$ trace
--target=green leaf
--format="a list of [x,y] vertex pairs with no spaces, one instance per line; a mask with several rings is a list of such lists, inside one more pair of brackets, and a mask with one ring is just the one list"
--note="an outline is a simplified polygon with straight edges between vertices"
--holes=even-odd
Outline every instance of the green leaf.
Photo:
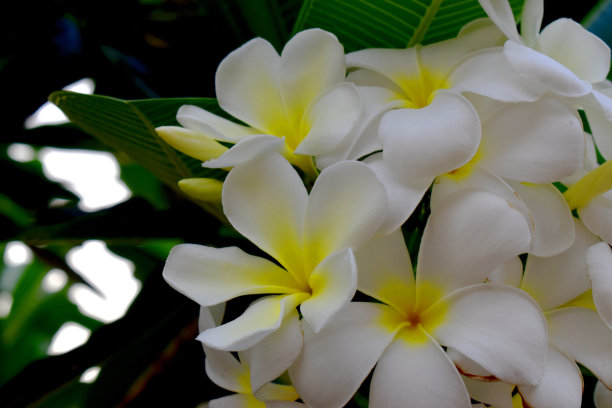
[[610,22],[612,19],[612,0],[601,0],[587,15],[582,22],[585,27],[600,38],[610,46],[612,45],[612,26]]
[[[317,27],[330,31],[337,35],[347,52],[368,48],[403,48],[419,44],[427,44],[454,37],[462,26],[475,19],[487,16],[476,0],[425,0],[421,1],[407,0],[305,0],[293,33],[309,28]],[[516,16],[520,12],[523,0],[510,0],[511,6]]]
[[[48,99],[55,104],[67,115],[69,119],[83,130],[99,139],[107,145],[126,154],[153,173],[164,183],[177,190],[177,181],[184,178],[201,177],[222,177],[223,172],[217,170],[202,168],[201,162],[177,151],[162,140],[155,132],[155,127],[166,125],[176,125],[175,115],[179,107],[186,104],[196,105],[215,113],[220,112],[217,102],[211,98],[182,98],[127,101],[105,96],[81,94],[67,91],[59,91],[51,94]],[[217,210],[212,204],[205,208],[212,213],[217,215]]]

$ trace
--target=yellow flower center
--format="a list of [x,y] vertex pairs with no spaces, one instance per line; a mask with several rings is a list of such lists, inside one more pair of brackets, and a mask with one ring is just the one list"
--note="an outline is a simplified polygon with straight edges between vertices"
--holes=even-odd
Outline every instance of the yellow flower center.
[[446,76],[429,69],[421,68],[420,76],[400,78],[397,82],[404,94],[397,94],[397,99],[403,100],[405,108],[419,109],[429,105],[432,101],[437,90],[450,88],[451,84]]

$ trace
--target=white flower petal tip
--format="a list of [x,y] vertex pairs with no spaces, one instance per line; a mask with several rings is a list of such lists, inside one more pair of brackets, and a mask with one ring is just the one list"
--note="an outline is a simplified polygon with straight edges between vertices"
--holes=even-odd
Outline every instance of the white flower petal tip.
[[188,196],[199,201],[210,202],[220,204],[222,192],[223,182],[216,179],[208,178],[191,178],[179,180],[178,185],[182,192]]
[[383,145],[383,159],[401,180],[408,182],[416,180],[432,180],[437,176],[444,174],[462,166],[473,157],[479,146],[481,135],[481,126],[478,115],[473,107],[463,96],[447,90],[440,90],[429,105],[421,109],[401,109],[390,111],[383,116],[378,133]]
[[509,40],[504,46],[504,54],[508,60],[513,69],[526,76],[535,78],[547,86],[554,92],[564,96],[573,97],[578,97],[583,96],[591,92],[592,88],[591,84],[581,79],[568,68],[547,55],[543,54],[528,47]]
[[480,5],[491,19],[508,38],[508,39],[518,43],[523,43],[519,35],[513,13],[507,0],[479,0]]
[[612,251],[607,243],[601,242],[590,247],[587,252],[588,275],[591,280],[592,286],[593,300],[600,316],[612,331]]

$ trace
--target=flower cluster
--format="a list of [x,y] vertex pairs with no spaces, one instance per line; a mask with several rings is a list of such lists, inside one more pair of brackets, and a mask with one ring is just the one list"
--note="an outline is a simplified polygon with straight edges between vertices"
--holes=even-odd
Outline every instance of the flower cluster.
[[[610,66],[610,48],[571,19],[559,19],[541,30],[542,0],[526,0],[519,34],[507,0],[479,0],[489,18],[467,24],[453,40],[405,49],[367,49],[347,54],[334,35],[317,28],[297,33],[279,55],[265,39],[253,39],[227,56],[219,66],[215,81],[219,106],[238,121],[231,121],[194,106],[181,106],[176,118],[182,127],[159,127],[156,132],[173,147],[203,161],[203,166],[227,170],[226,180],[188,179],[179,184],[187,194],[219,204],[232,227],[269,256],[254,256],[236,247],[218,248],[189,244],[174,247],[162,273],[169,284],[202,306],[198,339],[205,346],[207,375],[218,385],[236,393],[210,402],[210,407],[342,407],[359,391],[368,394],[370,407],[472,407],[472,399],[483,406],[580,407],[582,395],[581,363],[599,379],[595,398],[601,408],[612,404],[612,173],[612,87],[606,79]],[[246,295],[259,295],[237,319],[223,320],[224,302]],[[580,111],[589,123],[590,133],[585,133]],[[407,221],[427,216],[425,225]]]

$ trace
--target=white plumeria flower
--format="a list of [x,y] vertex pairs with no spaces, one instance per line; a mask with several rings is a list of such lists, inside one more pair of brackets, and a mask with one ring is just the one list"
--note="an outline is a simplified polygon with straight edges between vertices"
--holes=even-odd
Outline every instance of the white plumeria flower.
[[[489,277],[490,282],[501,282],[519,287],[529,293],[540,304],[548,320],[550,341],[544,374],[538,385],[519,385],[518,390],[527,405],[536,407],[575,408],[581,407],[583,383],[581,373],[575,361],[580,363],[590,370],[608,387],[612,389],[612,303],[612,252],[607,244],[600,241],[576,220],[576,238],[573,245],[565,252],[553,257],[528,256],[524,273],[521,261],[517,258],[511,260]],[[509,384],[472,381],[470,385],[471,396],[477,400],[503,408],[512,406],[510,396],[514,386]],[[487,377],[487,370],[478,367],[455,350],[451,355],[462,371],[476,378]]]
[[[262,373],[265,377],[269,372],[258,369],[261,364],[261,357],[267,357],[268,353],[278,351],[274,349],[249,349],[243,352],[239,352],[237,360],[230,352],[217,350],[204,346],[206,356],[205,367],[208,377],[218,386],[236,393],[231,395],[210,401],[209,408],[264,408],[268,407],[283,408],[289,408],[304,407],[301,403],[293,402],[300,397],[291,385],[271,383],[268,378],[264,379],[258,378]],[[208,308],[201,308],[199,322],[200,331],[216,327],[221,319],[210,312],[217,312]]]
[[[197,338],[208,346],[223,350],[243,350],[253,346],[282,327],[296,327],[298,317],[295,306],[300,305],[300,312],[311,327],[320,330],[333,315],[354,296],[356,288],[357,273],[352,249],[369,239],[380,226],[387,207],[384,188],[366,165],[358,162],[342,162],[325,169],[315,183],[309,196],[299,175],[285,159],[275,152],[235,167],[229,174],[224,184],[222,200],[225,214],[235,229],[275,259],[281,266],[268,260],[248,254],[236,247],[216,248],[190,244],[177,245],[169,255],[164,271],[164,277],[174,288],[204,306],[214,305],[242,295],[259,294],[272,294],[256,301],[236,320],[205,331]],[[291,350],[299,352],[300,344]]]
[[469,395],[457,371],[441,346],[456,348],[487,368],[497,376],[520,383],[535,384],[541,375],[548,341],[544,316],[535,302],[525,293],[511,286],[479,283],[501,262],[525,251],[529,246],[530,232],[524,217],[504,200],[488,192],[473,190],[459,192],[431,214],[422,239],[415,278],[407,250],[400,231],[374,239],[356,252],[359,269],[359,289],[382,303],[349,303],[317,334],[311,333],[306,325],[303,352],[289,371],[293,383],[306,405],[330,408],[343,406],[352,396],[375,365],[370,390],[369,407],[406,407],[406,401],[417,407],[471,407]]
[[[345,81],[345,64],[343,47],[333,34],[319,29],[310,29],[297,34],[287,43],[280,56],[269,42],[261,38],[253,39],[228,55],[219,65],[216,75],[216,89],[219,105],[227,112],[247,125],[243,126],[196,107],[187,105],[180,108],[176,120],[185,128],[163,127],[157,132],[176,148],[195,157],[199,146],[204,153],[200,157],[213,159],[203,163],[207,167],[225,168],[234,166],[263,152],[278,150],[293,164],[297,166],[313,179],[318,173],[311,156],[317,156],[331,151],[347,136],[361,113],[361,98],[354,85]],[[209,153],[212,139],[237,144],[215,160]]]
[[573,217],[564,197],[552,183],[572,174],[582,166],[585,148],[585,138],[578,113],[562,100],[551,95],[543,97],[536,102],[507,104],[499,103],[483,97],[471,99],[480,115],[482,126],[482,137],[478,151],[467,164],[437,178],[432,193],[432,209],[448,195],[461,188],[483,188],[500,195],[522,210],[533,227],[533,233],[530,252],[540,256],[550,256],[563,252],[572,244],[574,237]]
[[378,147],[373,141],[361,144],[382,150],[382,155],[372,156],[366,161],[377,173],[388,189],[391,211],[383,229],[389,232],[399,227],[412,212],[436,177],[466,164],[478,150],[481,138],[481,124],[478,114],[472,105],[462,94],[467,92],[486,96],[499,101],[513,102],[537,100],[542,93],[536,82],[521,77],[509,67],[503,56],[501,47],[492,47],[501,43],[502,35],[494,26],[480,22],[466,26],[456,38],[429,45],[402,49],[367,49],[347,54],[348,68],[359,68],[349,78],[359,85],[360,89],[371,89],[378,87],[377,99],[387,103],[378,102],[379,109],[389,111],[382,116],[378,132],[366,132],[363,137],[377,138]]
[[605,158],[612,158],[612,92],[610,84],[606,79],[610,69],[611,52],[609,47],[600,39],[573,20],[562,18],[551,23],[540,32],[543,10],[543,0],[527,0],[524,5],[521,20],[521,35],[519,35],[513,15],[507,0],[478,0],[490,17],[509,39],[504,45],[504,54],[512,68],[522,75],[539,81],[549,90],[572,99],[578,108],[584,109],[592,129],[597,144]]

